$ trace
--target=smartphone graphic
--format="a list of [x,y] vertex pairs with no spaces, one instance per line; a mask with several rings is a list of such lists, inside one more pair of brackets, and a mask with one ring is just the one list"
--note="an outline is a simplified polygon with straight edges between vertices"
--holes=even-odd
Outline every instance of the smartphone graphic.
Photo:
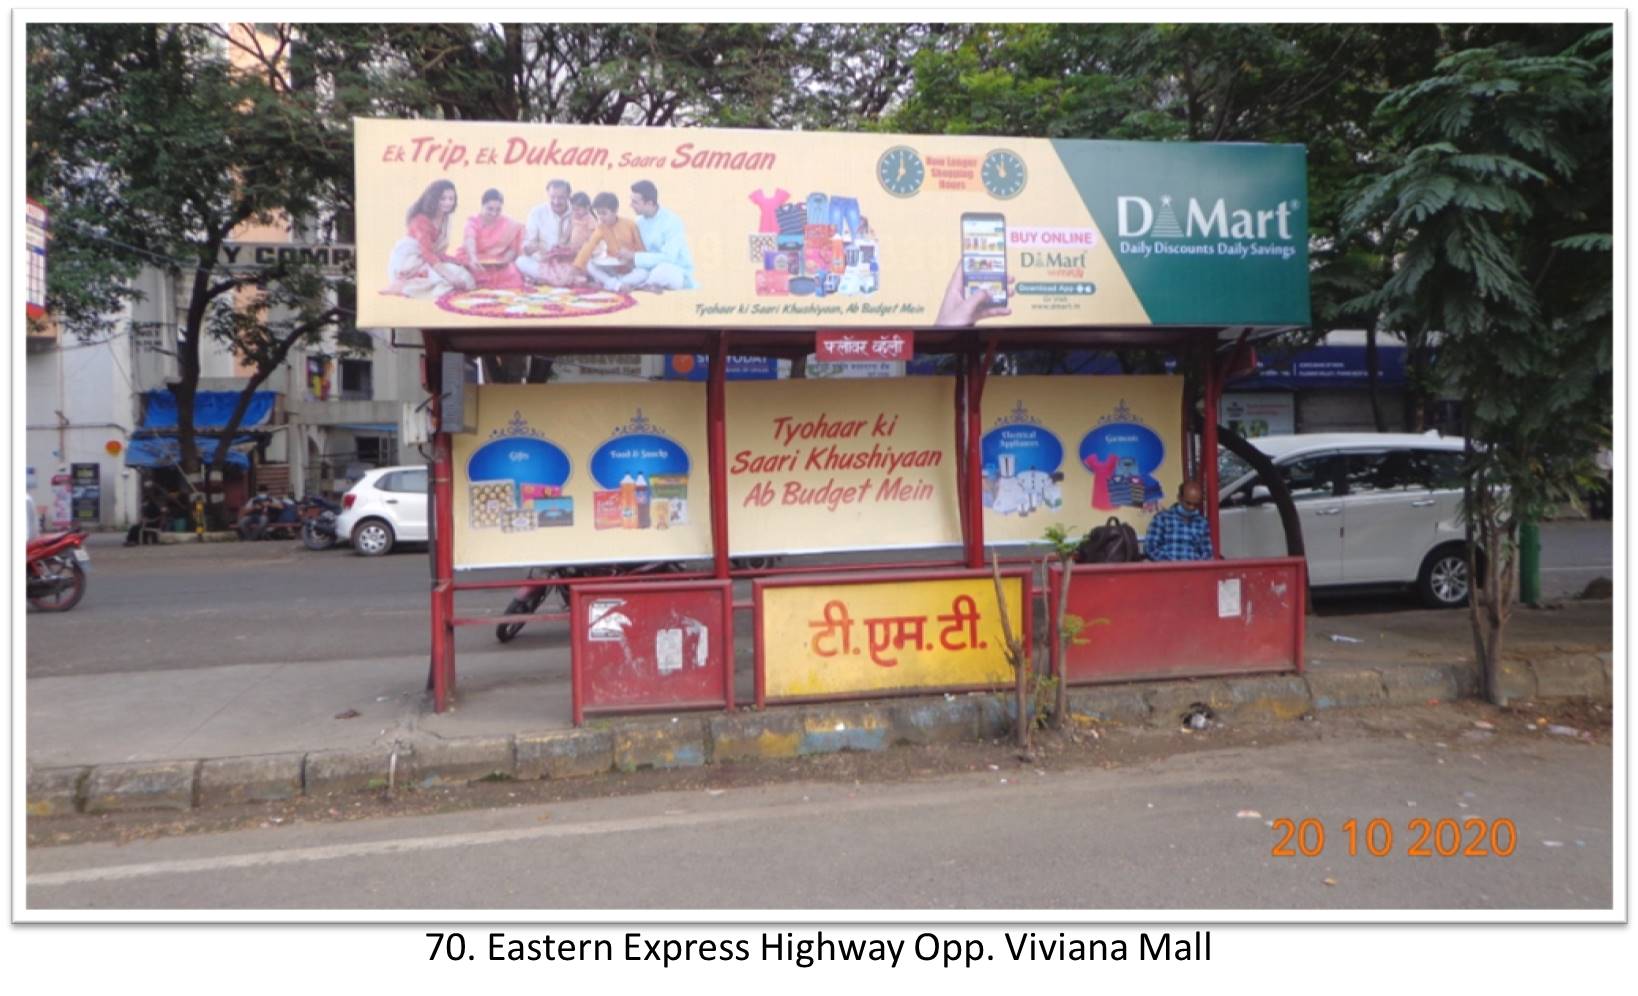
[[962,250],[963,296],[967,296],[982,290],[987,292],[991,301],[999,306],[1007,301],[1006,244],[1005,219],[1001,213],[967,212],[961,218]]

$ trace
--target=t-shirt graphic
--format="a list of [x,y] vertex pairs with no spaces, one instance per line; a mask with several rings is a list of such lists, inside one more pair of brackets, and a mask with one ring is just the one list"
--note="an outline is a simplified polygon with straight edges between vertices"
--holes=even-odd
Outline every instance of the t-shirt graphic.
[[758,230],[761,233],[778,233],[780,229],[778,209],[788,201],[790,196],[788,192],[779,188],[770,196],[759,189],[749,194],[749,200],[758,206],[761,212]]
[[1113,509],[1118,507],[1111,493],[1111,477],[1118,462],[1118,457],[1113,454],[1100,459],[1095,455],[1089,455],[1084,459],[1084,463],[1094,476],[1092,507],[1100,509]]

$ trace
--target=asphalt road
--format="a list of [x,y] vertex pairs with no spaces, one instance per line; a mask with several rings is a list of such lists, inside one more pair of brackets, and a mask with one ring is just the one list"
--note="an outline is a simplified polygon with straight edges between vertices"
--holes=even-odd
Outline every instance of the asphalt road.
[[[1128,767],[1031,770],[994,751],[1006,768],[907,780],[774,783],[336,823],[290,823],[215,834],[31,848],[27,853],[27,899],[31,909],[213,908],[368,909],[1237,909],[1608,909],[1612,902],[1611,752],[1606,735],[1597,744],[1511,729],[1483,734],[1458,710],[1432,710],[1411,733],[1403,709],[1298,725],[1307,733],[1281,742],[1169,754]],[[1511,820],[1518,836],[1510,855],[1410,854],[1417,820]],[[1275,856],[1279,818],[1319,820],[1328,834],[1314,856]],[[1347,855],[1346,820],[1384,819],[1395,835],[1384,856]]]
[[[429,569],[424,547],[407,548],[383,558],[360,558],[344,548],[315,554],[292,542],[214,544],[124,548],[114,534],[94,538],[88,593],[77,609],[58,615],[29,612],[26,619],[28,677],[36,677],[279,662],[374,659],[424,655],[429,645]],[[1609,522],[1552,523],[1543,528],[1544,587],[1549,598],[1577,594],[1592,578],[1611,575],[1611,532]],[[1415,608],[1410,598],[1392,595],[1350,596],[1317,600],[1319,614]],[[463,616],[500,612],[511,595],[505,590],[459,594],[456,608]],[[457,629],[457,646],[460,651],[494,649],[493,633],[487,626]],[[561,646],[568,641],[560,626],[526,635],[534,647]],[[481,572],[486,577],[517,577],[519,572]]]

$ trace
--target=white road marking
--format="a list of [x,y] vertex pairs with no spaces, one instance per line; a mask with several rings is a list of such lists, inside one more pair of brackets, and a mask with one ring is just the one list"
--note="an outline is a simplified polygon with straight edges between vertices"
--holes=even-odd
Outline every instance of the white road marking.
[[266,867],[363,857],[504,844],[534,840],[734,822],[768,816],[767,810],[739,810],[721,813],[683,814],[677,815],[425,837],[394,839],[194,859],[150,862],[29,875],[26,880],[30,887],[48,887],[166,875]]
[[[97,867],[27,875],[29,888],[53,887],[160,876],[311,863],[342,859],[516,843],[525,841],[777,819],[791,811],[810,808],[799,803],[794,805],[666,815],[447,835],[382,840],[220,856]],[[966,801],[989,786],[976,786],[926,793],[898,794],[866,799],[826,800],[826,812],[877,810]],[[1008,798],[1016,799],[1050,789],[1056,793],[1089,789],[1062,782],[1049,786],[1032,786],[1009,792]]]

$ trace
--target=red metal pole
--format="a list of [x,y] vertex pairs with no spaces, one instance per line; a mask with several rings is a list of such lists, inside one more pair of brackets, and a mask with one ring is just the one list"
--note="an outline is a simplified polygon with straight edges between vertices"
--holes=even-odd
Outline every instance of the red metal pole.
[[431,547],[433,581],[431,597],[431,682],[436,712],[444,712],[453,694],[455,672],[453,617],[454,613],[453,564],[452,462],[450,438],[444,426],[441,373],[441,347],[436,337],[427,337],[426,381],[431,397],[429,408],[433,430],[433,501],[435,541]]
[[1204,376],[1204,402],[1202,442],[1200,459],[1204,494],[1214,557],[1220,558],[1222,554],[1220,534],[1217,466],[1218,448],[1217,427],[1219,414],[1221,389],[1216,351],[1215,347],[1207,352]]
[[727,332],[719,332],[713,345],[708,380],[708,459],[711,488],[711,513],[714,573],[718,579],[727,579],[729,575],[728,496],[725,421],[725,397]]
[[967,472],[966,447],[967,430],[966,421],[968,371],[969,361],[963,356],[956,368],[954,394],[956,472],[958,492],[958,513],[963,546],[963,563],[970,542],[969,534],[970,508],[967,489],[969,476]]
[[970,354],[968,360],[971,370],[968,378],[966,403],[968,433],[966,459],[966,486],[963,498],[968,509],[967,546],[967,567],[982,568],[984,564],[984,532],[982,516],[982,471],[981,448],[982,427],[981,404],[986,375],[995,355],[995,343],[991,341],[985,354]]

